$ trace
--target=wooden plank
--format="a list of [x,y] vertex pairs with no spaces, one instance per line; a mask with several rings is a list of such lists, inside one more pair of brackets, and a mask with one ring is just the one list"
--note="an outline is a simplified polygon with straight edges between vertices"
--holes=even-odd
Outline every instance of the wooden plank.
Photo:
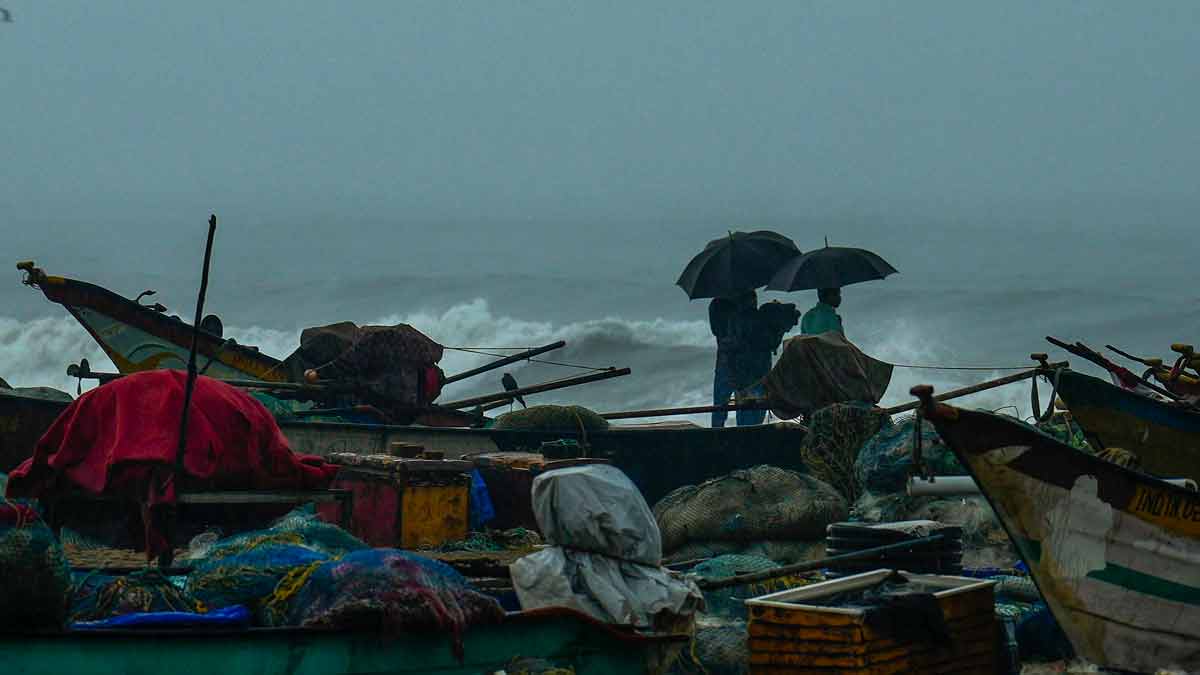
[[176,502],[186,504],[267,504],[340,501],[347,498],[348,491],[209,491],[205,492],[183,493],[178,495]]
[[[891,638],[864,639],[860,630],[830,629],[816,629],[756,623],[752,622],[747,628],[752,651],[756,649],[755,644],[760,644],[763,651],[776,651],[800,653],[823,653],[862,654],[906,644]],[[995,616],[987,615],[946,623],[953,640],[987,630],[995,631]]]
[[916,652],[900,650],[900,654],[892,657],[892,652],[887,652],[888,659],[848,665],[808,654],[796,654],[751,652],[749,659],[750,665],[770,665],[809,668],[839,668],[844,672],[870,673],[874,675],[885,675],[904,672],[925,673],[933,671],[940,666],[962,663],[972,663],[990,656],[994,659],[995,647],[995,637],[994,632],[988,640],[953,644],[948,647],[938,647]]

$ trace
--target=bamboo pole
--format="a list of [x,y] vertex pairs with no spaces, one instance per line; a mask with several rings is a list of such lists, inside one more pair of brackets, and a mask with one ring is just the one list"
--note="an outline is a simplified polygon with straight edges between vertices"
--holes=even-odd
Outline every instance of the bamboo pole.
[[472,377],[482,373],[533,357],[541,354],[561,348],[566,345],[566,341],[557,341],[557,342],[514,354],[466,371],[445,378],[443,385],[448,384]]
[[587,375],[559,380],[503,392],[443,403],[442,407],[453,408],[466,408],[501,401],[507,401],[517,397],[550,391],[631,374],[631,369],[627,368],[610,369]]
[[769,404],[765,401],[756,400],[730,404],[638,410],[603,413],[599,416],[609,420],[694,414],[710,413],[720,411],[755,410],[769,409]]
[[[949,391],[934,397],[934,400],[939,402],[984,391],[1033,378],[1039,375],[1046,374],[1055,369],[1069,367],[1066,361],[1046,364],[1033,369],[962,388]],[[921,405],[920,400],[901,405],[882,409],[885,414],[892,415],[916,409]]]
[[843,563],[871,557],[890,551],[908,549],[942,541],[945,535],[937,534],[830,557],[820,560],[797,563],[755,573],[735,576],[723,579],[711,580],[701,578],[696,580],[697,585],[704,590],[716,589],[761,582],[825,568],[836,567]]

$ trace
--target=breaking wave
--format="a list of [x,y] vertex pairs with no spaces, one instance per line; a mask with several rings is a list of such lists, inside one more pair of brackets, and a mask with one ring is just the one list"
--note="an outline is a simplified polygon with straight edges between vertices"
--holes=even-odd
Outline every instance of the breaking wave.
[[[438,312],[428,311],[380,316],[375,323],[409,323],[449,348],[533,347],[564,339],[568,346],[539,358],[594,367],[631,367],[633,375],[546,393],[533,397],[539,403],[576,403],[602,411],[706,404],[710,402],[714,345],[706,321],[630,320],[614,317],[563,323],[533,321],[494,314],[485,299],[475,299]],[[115,370],[113,365],[79,324],[66,315],[25,321],[0,317],[0,375],[13,386],[50,386],[74,393],[77,383],[66,375],[66,365],[87,357],[95,370]],[[912,320],[896,319],[864,323],[864,333],[852,336],[865,352],[886,361],[905,364],[954,364],[955,351],[939,336],[953,334]],[[931,383],[940,391],[1006,374],[986,371],[953,372],[897,368],[883,405],[910,401],[909,388],[918,383]],[[260,326],[230,327],[225,332],[241,344],[258,346],[263,352],[281,358],[298,347],[298,333]],[[960,400],[966,405],[1029,415],[1028,384],[1004,387]],[[523,361],[507,368],[523,386],[588,372],[580,369]],[[443,401],[501,390],[499,371],[448,386]],[[448,375],[472,368],[493,358],[448,348],[441,364]],[[704,424],[708,416],[694,416],[693,420]]]

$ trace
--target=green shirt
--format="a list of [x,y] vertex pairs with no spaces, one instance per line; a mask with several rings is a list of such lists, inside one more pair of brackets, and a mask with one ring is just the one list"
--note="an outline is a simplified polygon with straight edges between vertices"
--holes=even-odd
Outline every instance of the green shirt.
[[815,335],[827,332],[835,331],[844,335],[841,317],[837,314],[835,308],[830,305],[820,302],[804,314],[801,323],[801,334],[806,335]]

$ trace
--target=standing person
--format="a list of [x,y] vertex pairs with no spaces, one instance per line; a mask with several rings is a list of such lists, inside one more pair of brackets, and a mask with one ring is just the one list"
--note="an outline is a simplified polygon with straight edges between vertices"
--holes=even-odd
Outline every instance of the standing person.
[[[751,291],[743,300],[731,324],[739,348],[734,359],[734,372],[735,400],[758,399],[766,395],[762,380],[770,370],[772,363],[772,353],[774,348],[769,321],[766,314],[757,305],[756,295]],[[737,426],[760,425],[765,419],[766,410],[739,409],[736,414]]]
[[836,332],[845,336],[841,317],[837,314],[836,309],[841,305],[841,294],[839,288],[824,288],[818,290],[818,303],[805,313],[801,321],[801,334],[806,335],[816,335],[827,332]]
[[[716,339],[717,349],[713,388],[713,406],[726,405],[735,390],[734,381],[734,361],[738,346],[732,329],[734,316],[739,311],[738,302],[735,298],[719,297],[710,301],[709,310],[710,330]],[[723,427],[727,418],[727,411],[721,410],[712,412],[712,427]]]

